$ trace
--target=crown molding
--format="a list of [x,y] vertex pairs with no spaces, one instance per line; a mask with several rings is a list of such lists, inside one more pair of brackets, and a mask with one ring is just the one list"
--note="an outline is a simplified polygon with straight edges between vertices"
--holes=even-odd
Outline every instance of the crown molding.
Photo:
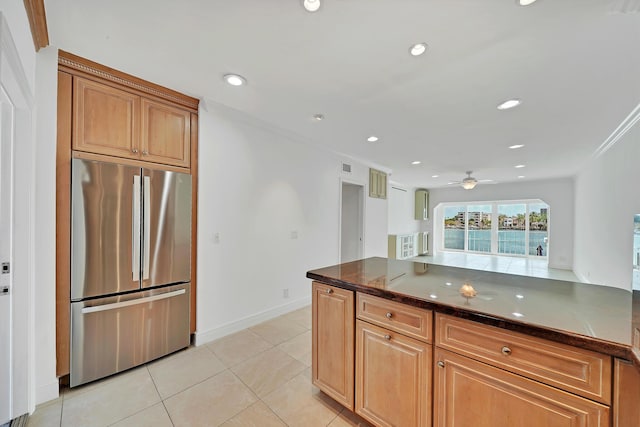
[[24,4],[26,11],[35,48],[36,52],[49,45],[49,40],[45,9],[44,0],[24,0]]
[[592,155],[592,158],[597,158],[601,156],[618,142],[634,125],[640,121],[640,103],[634,109],[607,138],[595,151]]
[[58,59],[59,69],[63,70],[75,75],[79,75],[96,77],[137,91],[163,99],[171,103],[181,105],[197,112],[199,103],[198,99],[183,94],[167,88],[141,79],[117,70],[64,51],[60,49]]

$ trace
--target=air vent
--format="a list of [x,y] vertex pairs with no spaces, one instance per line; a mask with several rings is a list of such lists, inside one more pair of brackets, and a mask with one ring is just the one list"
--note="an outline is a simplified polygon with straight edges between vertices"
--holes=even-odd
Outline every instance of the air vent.
[[609,13],[614,14],[631,14],[640,13],[640,0],[612,0],[609,9]]
[[343,163],[342,166],[342,171],[346,173],[350,173],[352,172],[350,164]]

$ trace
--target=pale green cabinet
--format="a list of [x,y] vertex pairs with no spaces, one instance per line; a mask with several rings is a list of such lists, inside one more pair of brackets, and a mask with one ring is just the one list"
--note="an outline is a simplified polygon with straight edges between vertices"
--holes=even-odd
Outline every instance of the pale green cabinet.
[[387,199],[387,173],[374,169],[370,168],[369,171],[369,196],[374,198]]
[[428,190],[424,189],[417,189],[415,192],[415,220],[428,220],[429,202],[429,194]]

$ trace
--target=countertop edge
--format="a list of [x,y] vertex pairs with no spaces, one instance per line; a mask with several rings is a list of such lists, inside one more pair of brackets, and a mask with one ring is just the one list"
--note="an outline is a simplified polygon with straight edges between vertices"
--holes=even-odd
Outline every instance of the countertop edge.
[[362,286],[336,279],[323,276],[309,271],[305,274],[307,278],[344,289],[376,296],[420,308],[427,309],[461,318],[512,331],[597,352],[630,361],[640,370],[640,350],[624,344],[599,339],[566,331],[516,321],[460,307],[455,307],[433,301],[428,301],[402,294],[366,286]]

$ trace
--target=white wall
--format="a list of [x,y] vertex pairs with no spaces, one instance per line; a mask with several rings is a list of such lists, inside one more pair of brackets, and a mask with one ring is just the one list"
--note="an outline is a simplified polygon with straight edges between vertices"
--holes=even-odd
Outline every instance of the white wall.
[[427,221],[415,220],[415,188],[401,185],[396,183],[391,183],[388,191],[389,203],[389,211],[388,234],[405,234],[416,233],[422,230]]
[[5,16],[12,34],[12,37],[17,49],[32,93],[34,93],[35,83],[36,55],[25,8],[23,1],[15,0],[3,0],[0,4],[0,10]]
[[36,90],[35,129],[35,147],[37,155],[35,157],[35,189],[36,193],[35,204],[35,232],[36,236],[35,259],[36,266],[35,273],[35,394],[36,404],[58,397],[58,381],[56,375],[56,336],[55,307],[56,295],[55,271],[56,217],[55,213],[56,199],[56,142],[57,94],[57,49],[52,46],[38,51],[36,65]]
[[576,178],[575,191],[575,232],[574,271],[579,278],[589,282],[627,289],[631,289],[632,279],[633,220],[633,215],[640,213],[639,169],[640,159],[640,125],[636,123],[615,145],[582,170]]
[[[292,135],[259,122],[243,114],[208,102],[209,106],[201,106],[199,121],[199,153],[198,308],[197,343],[205,342],[310,302],[310,280],[304,276],[307,270],[339,263],[340,176],[368,185],[368,166],[314,147]],[[386,256],[387,201],[365,197],[365,256]],[[352,173],[344,176],[341,168],[343,160],[352,165]],[[284,288],[289,289],[289,298],[282,297]],[[297,232],[297,238],[292,240],[292,232]]]
[[574,196],[573,179],[569,178],[558,179],[490,185],[479,185],[472,190],[465,190],[459,187],[430,189],[429,200],[430,218],[435,218],[429,222],[432,239],[430,239],[431,250],[438,247],[437,242],[442,240],[442,234],[438,225],[442,223],[442,218],[436,218],[433,214],[434,210],[440,203],[453,202],[507,201],[512,200],[540,199],[550,205],[549,228],[549,268],[572,269],[573,264],[574,204]]

